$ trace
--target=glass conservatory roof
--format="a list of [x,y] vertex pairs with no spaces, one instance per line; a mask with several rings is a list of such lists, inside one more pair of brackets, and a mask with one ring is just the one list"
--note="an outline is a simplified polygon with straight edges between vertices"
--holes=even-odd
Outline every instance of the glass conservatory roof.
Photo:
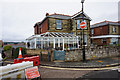
[[65,38],[63,37],[68,38],[66,37],[71,38],[76,37],[78,36],[73,36],[73,34],[67,33],[54,32],[48,32],[38,35],[34,35],[26,39],[27,40],[39,37],[49,37],[47,38],[52,37],[58,37]]

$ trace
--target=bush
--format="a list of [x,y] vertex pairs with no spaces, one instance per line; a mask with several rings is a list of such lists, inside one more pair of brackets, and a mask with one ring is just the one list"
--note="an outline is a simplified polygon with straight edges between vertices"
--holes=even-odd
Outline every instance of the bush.
[[12,46],[11,45],[7,45],[3,47],[3,50],[6,51],[11,50]]
[[26,54],[26,48],[20,47],[19,47],[15,49],[14,53],[14,57],[15,59],[18,58],[19,52],[19,48],[21,48],[21,52],[23,56],[24,55]]

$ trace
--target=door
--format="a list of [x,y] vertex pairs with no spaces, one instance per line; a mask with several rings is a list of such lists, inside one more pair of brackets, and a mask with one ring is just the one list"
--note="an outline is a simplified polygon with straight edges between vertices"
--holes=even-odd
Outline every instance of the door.
[[54,53],[54,60],[65,60],[65,51],[59,51],[55,50]]

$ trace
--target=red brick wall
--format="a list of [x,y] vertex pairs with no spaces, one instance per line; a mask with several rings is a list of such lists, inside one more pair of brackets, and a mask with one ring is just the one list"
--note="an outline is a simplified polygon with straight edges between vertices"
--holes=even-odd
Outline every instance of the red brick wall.
[[[47,32],[48,28],[48,19],[46,19],[41,25],[38,25],[34,27],[34,34],[40,34]],[[42,24],[42,33],[41,30],[41,26]],[[37,27],[38,27],[38,28],[37,29]],[[37,32],[38,30],[38,33]]]
[[106,45],[110,44],[110,38],[108,38],[106,39],[107,43],[105,44],[103,44],[102,40],[104,39],[93,39],[93,43],[99,45]]
[[109,28],[108,26],[103,26],[101,27],[94,28],[94,36],[104,35],[108,35],[109,33],[108,27]]
[[47,32],[48,28],[48,19],[46,19],[42,24],[42,33],[43,33]]
[[34,34],[37,34],[37,26],[35,26],[34,29]]

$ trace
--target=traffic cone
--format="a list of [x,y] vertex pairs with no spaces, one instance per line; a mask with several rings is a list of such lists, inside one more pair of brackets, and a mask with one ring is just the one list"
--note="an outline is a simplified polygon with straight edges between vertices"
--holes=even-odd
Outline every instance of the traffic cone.
[[21,51],[21,48],[19,48],[19,54],[18,59],[23,59]]

